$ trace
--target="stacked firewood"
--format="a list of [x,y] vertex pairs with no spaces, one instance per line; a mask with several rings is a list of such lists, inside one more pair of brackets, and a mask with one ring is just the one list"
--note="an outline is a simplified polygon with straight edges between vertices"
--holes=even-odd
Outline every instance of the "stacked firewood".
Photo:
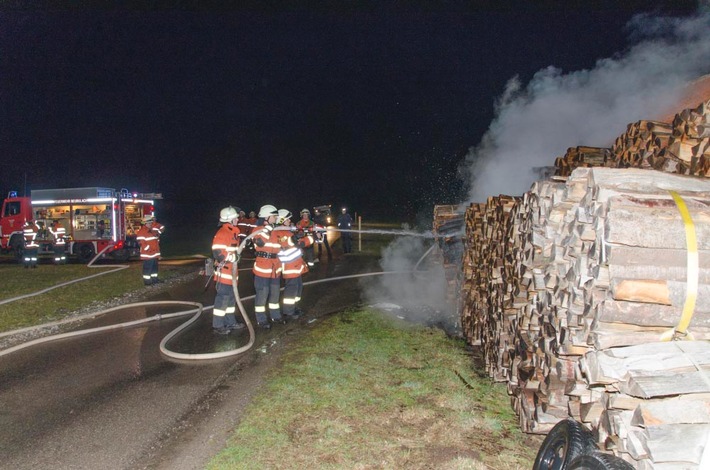
[[453,302],[457,297],[457,290],[461,289],[460,274],[460,261],[463,255],[463,235],[465,207],[458,205],[438,205],[434,207],[434,219],[433,232],[437,244],[439,248],[439,262],[442,266],[447,280],[447,295]]
[[512,275],[503,264],[509,250],[505,242],[509,233],[510,215],[511,209],[516,206],[517,199],[506,196],[490,197],[486,204],[472,204],[466,213],[467,243],[483,248],[474,250],[466,249],[467,254],[463,262],[464,272],[468,274],[467,282],[468,287],[465,291],[465,302],[472,307],[462,312],[462,327],[468,341],[482,346],[488,373],[496,380],[506,380],[511,365],[509,351],[513,345],[514,326],[509,323],[505,310],[512,298],[506,282]]
[[593,403],[594,415],[599,415],[593,427],[601,447],[623,457],[637,468],[673,468],[706,469],[708,461],[703,462],[703,452],[707,452],[710,433],[710,341],[672,341],[661,343],[657,342],[590,352],[579,363],[590,392],[601,396]]
[[671,173],[706,177],[710,175],[710,100],[699,104],[696,108],[686,109],[676,115],[671,123],[643,120],[628,125],[626,132],[617,138],[611,148],[579,147],[569,148],[565,154],[555,160],[555,176],[569,176],[574,168],[603,166],[617,168],[649,168]]
[[[612,155],[582,147],[565,163],[569,177],[537,182],[522,198],[492,197],[484,204],[471,204],[466,213],[466,235],[460,303],[463,330],[468,342],[481,345],[488,373],[494,380],[506,382],[523,431],[545,433],[568,415],[583,422],[594,431],[602,448],[612,450],[640,468],[655,468],[671,461],[672,446],[658,444],[678,428],[653,421],[677,412],[679,418],[667,418],[668,425],[685,425],[693,439],[710,435],[710,420],[696,416],[690,423],[679,412],[663,408],[678,402],[696,406],[701,393],[710,393],[710,351],[692,349],[681,352],[685,362],[657,360],[670,354],[662,348],[687,344],[661,342],[662,338],[687,339],[686,331],[675,331],[690,296],[696,297],[689,334],[703,345],[710,339],[710,279],[710,181],[643,169],[612,169],[619,166],[654,167],[661,152],[654,152],[653,144],[668,149],[674,139],[708,139],[708,105],[677,115],[671,134],[661,124],[643,120],[630,127],[625,141],[617,140]],[[698,242],[697,271],[690,268],[686,238],[692,225]],[[615,358],[627,347],[629,358],[619,373],[610,372],[608,356]],[[696,366],[690,388],[654,386],[688,379],[688,361]],[[684,221],[678,200],[686,204],[693,222]],[[690,469],[699,462],[697,452],[684,460]],[[638,370],[636,361],[644,361],[644,368]],[[663,168],[677,172],[679,166]],[[579,156],[596,154],[597,159]]]
[[568,148],[565,155],[556,158],[555,163],[555,176],[569,176],[573,169],[583,167],[592,167],[607,166],[611,161],[612,150],[607,148],[579,146]]

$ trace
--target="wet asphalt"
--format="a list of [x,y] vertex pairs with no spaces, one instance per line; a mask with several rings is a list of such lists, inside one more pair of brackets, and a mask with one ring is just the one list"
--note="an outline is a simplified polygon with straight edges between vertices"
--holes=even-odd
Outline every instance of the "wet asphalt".
[[[257,330],[255,345],[250,351],[238,357],[193,363],[171,361],[160,353],[159,344],[168,333],[189,319],[191,315],[148,323],[141,326],[115,330],[41,344],[0,357],[0,452],[3,468],[23,469],[50,468],[94,469],[99,468],[169,468],[170,457],[160,453],[174,452],[189,439],[206,438],[186,433],[183,441],[179,429],[191,428],[189,421],[228,380],[234,381],[235,370],[244,371],[254,367],[256,376],[262,360],[287,334],[306,328],[323,316],[362,302],[362,289],[375,278],[362,278],[306,286],[300,307],[308,314],[297,322],[276,326],[270,331]],[[200,353],[233,349],[248,343],[247,329],[225,336],[213,335],[211,328],[211,312],[206,312],[188,329],[167,345],[174,351]],[[380,270],[375,257],[345,256],[336,253],[333,261],[325,259],[304,277],[306,281]],[[200,302],[210,307],[215,299],[212,286],[205,290],[206,277],[200,277],[155,295],[151,300],[181,300]],[[81,329],[113,324],[181,310],[186,307],[165,308],[135,307],[101,317],[82,324]],[[253,279],[249,271],[241,271],[239,281],[240,295],[253,296]],[[253,322],[253,304],[250,299],[243,303]],[[250,260],[243,260],[241,264],[248,268]]]

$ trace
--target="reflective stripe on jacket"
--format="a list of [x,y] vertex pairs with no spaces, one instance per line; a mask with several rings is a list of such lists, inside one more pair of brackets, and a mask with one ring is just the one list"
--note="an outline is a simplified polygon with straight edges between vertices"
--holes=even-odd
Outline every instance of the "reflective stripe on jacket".
[[282,275],[284,279],[296,278],[308,272],[308,268],[303,258],[301,248],[305,248],[312,245],[315,239],[310,235],[306,236],[296,241],[292,235],[280,236],[280,242],[283,250],[279,253],[279,258],[282,263]]
[[[281,250],[281,245],[279,242],[279,231],[274,231],[272,226],[265,224],[256,228],[255,231],[263,230],[256,234],[252,239],[254,243],[254,247],[257,254],[253,269],[254,275],[264,278],[273,278],[278,277],[281,273],[281,263],[278,258],[278,254]],[[270,257],[259,256],[259,253],[269,254]]]
[[[221,264],[227,257],[230,253],[236,253],[240,240],[240,229],[229,223],[224,223],[219,229],[213,238],[212,251],[214,259]],[[218,271],[215,272],[214,277],[215,282],[219,282],[223,284],[232,285],[232,272],[233,262],[225,262]]]
[[136,234],[136,238],[141,247],[140,256],[141,260],[146,260],[158,258],[162,254],[160,253],[159,238],[164,230],[164,226],[156,221],[154,221],[150,229],[147,225],[143,225]]

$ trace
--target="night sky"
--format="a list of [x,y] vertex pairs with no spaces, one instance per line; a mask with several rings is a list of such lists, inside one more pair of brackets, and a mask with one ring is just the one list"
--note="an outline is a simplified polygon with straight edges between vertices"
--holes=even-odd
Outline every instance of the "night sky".
[[626,23],[637,13],[688,15],[697,7],[696,1],[594,1],[595,7],[584,7],[585,2],[442,2],[426,8],[396,6],[407,2],[343,3],[348,9],[295,7],[291,4],[211,9],[199,2],[178,4],[182,10],[169,9],[112,11],[104,9],[26,10],[6,2],[0,15],[0,188],[2,192],[61,187],[102,186],[164,193],[159,207],[169,222],[184,223],[185,216],[216,223],[218,209],[230,203],[253,211],[266,202],[295,211],[325,203],[344,205],[370,219],[412,220],[430,212],[434,204],[460,202],[467,192],[456,171],[469,148],[478,144],[494,116],[494,107],[508,80],[517,75],[525,83],[540,69],[553,65],[565,72],[584,69],[629,47]]

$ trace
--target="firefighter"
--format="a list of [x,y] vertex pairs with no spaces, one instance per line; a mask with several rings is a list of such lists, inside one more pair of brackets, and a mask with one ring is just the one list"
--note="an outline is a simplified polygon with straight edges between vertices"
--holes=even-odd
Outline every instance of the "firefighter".
[[66,264],[67,260],[66,255],[66,231],[59,220],[54,220],[50,229],[51,232],[54,238],[54,243],[53,247],[55,264]]
[[[327,232],[324,230],[322,234],[322,240],[318,244],[318,259],[320,260],[322,253],[323,246],[325,246],[327,254],[327,258],[330,262],[332,259],[332,253],[328,239]],[[318,209],[314,209],[315,216],[314,217],[314,222],[325,229],[328,223],[326,215]]]
[[280,232],[272,230],[278,218],[278,210],[272,205],[265,205],[260,208],[255,231],[259,232],[253,237],[256,257],[253,269],[255,292],[255,315],[258,326],[265,329],[270,329],[271,325],[266,314],[267,300],[271,323],[283,323],[283,318],[281,314],[279,301],[280,293],[280,287],[281,263],[278,257],[281,248],[278,237]]
[[[247,219],[245,211],[240,211],[239,215],[239,219],[238,226],[240,230],[240,236],[243,241],[256,227],[257,220],[256,215],[253,210],[250,212],[250,216]],[[253,247],[253,243],[250,238],[246,243],[245,248],[249,253],[253,255],[254,251]]]
[[340,231],[341,229],[340,237],[342,241],[343,252],[347,254],[348,253],[352,253],[352,233],[349,231],[352,230],[352,224],[353,220],[345,207],[341,209],[341,214],[337,220],[337,226]]
[[213,238],[212,249],[213,257],[218,264],[214,276],[216,291],[213,309],[212,326],[215,333],[223,335],[229,334],[232,330],[241,329],[246,326],[241,322],[237,322],[235,314],[236,310],[236,300],[233,288],[233,266],[237,264],[239,259],[237,249],[241,242],[238,224],[240,209],[230,206],[222,209],[219,215],[220,227]]
[[161,254],[160,249],[159,239],[166,228],[156,220],[154,215],[147,215],[142,218],[143,225],[136,234],[136,238],[140,245],[140,257],[143,262],[142,276],[145,285],[152,285],[158,283],[158,262]]
[[[308,272],[307,264],[304,262],[302,249],[312,246],[315,241],[314,236],[309,234],[298,237],[298,233],[279,231],[280,239],[280,243],[282,248],[279,254],[279,258],[282,264],[282,276],[284,280],[283,309],[283,313],[285,318],[290,320],[299,318],[304,313],[297,307],[297,303],[301,298],[303,287],[302,275]],[[279,223],[285,227],[292,227],[291,212],[285,209],[279,209]],[[316,236],[321,235],[316,232]]]
[[[303,208],[300,213],[301,218],[296,226],[300,237],[313,234],[315,231],[315,223],[310,218],[310,212],[307,208]],[[306,262],[309,267],[313,267],[316,261],[313,244],[312,245],[304,249],[304,257]]]
[[39,245],[36,238],[40,229],[33,221],[27,221],[23,227],[23,234],[25,243],[23,253],[23,264],[25,268],[36,268],[38,263],[38,259]]

